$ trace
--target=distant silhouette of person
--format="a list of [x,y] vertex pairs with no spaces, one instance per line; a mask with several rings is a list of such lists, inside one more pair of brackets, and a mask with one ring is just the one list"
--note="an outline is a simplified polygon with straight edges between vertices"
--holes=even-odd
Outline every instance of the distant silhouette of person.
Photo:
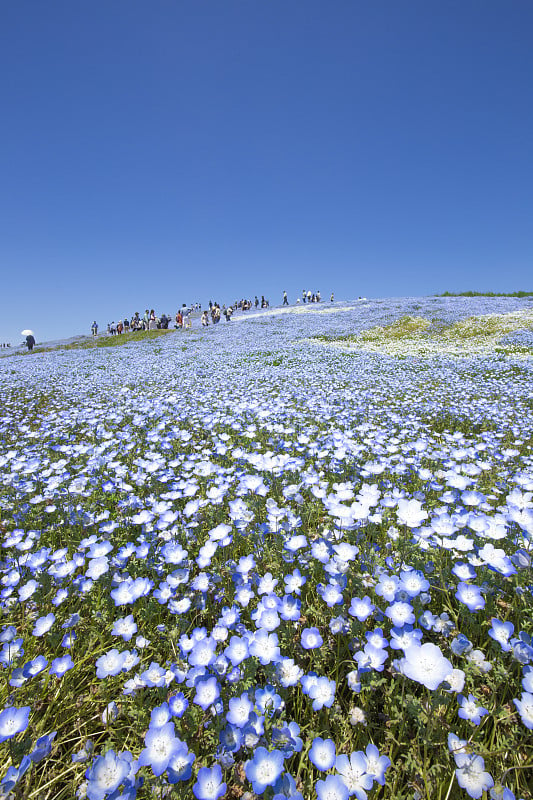
[[30,334],[26,336],[26,342],[28,349],[28,351],[32,351],[35,344],[35,340],[34,336]]

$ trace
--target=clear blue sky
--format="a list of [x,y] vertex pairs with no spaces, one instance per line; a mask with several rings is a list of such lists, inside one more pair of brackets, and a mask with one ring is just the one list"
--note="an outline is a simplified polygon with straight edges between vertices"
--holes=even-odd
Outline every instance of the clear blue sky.
[[171,313],[183,302],[233,299],[263,293],[276,304],[286,288],[292,301],[306,288],[342,298],[429,294],[449,289],[533,290],[533,3],[529,0],[371,0],[163,0],[93,0],[89,2],[16,0],[0,7],[0,262],[2,294],[0,341],[19,342],[22,327],[34,328],[38,341],[88,332],[94,318],[102,325],[147,307]]

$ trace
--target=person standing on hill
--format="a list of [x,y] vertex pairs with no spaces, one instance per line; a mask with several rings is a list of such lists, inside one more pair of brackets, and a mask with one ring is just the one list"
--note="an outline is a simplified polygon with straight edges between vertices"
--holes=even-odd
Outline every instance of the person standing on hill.
[[288,300],[287,292],[285,290],[283,293],[283,305],[289,305]]
[[28,351],[32,351],[35,344],[35,340],[34,335],[30,334],[26,336],[26,342],[28,350]]
[[94,321],[91,328],[93,337],[94,336],[97,336],[98,330],[98,326],[96,322],[97,321]]

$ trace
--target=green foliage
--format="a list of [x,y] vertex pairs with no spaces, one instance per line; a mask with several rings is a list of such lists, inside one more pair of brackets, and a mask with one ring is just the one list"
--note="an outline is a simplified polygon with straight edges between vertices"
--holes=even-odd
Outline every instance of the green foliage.
[[488,291],[484,292],[480,291],[476,291],[454,292],[446,291],[435,296],[440,297],[509,297],[520,298],[533,297],[533,292],[526,291],[504,292],[494,292]]

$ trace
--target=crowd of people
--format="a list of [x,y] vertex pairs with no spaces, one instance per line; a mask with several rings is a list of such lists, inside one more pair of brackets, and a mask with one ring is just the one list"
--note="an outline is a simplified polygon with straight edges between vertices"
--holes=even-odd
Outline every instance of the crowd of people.
[[[154,309],[146,309],[143,317],[137,312],[129,318],[125,317],[117,322],[113,321],[107,324],[107,333],[111,335],[118,335],[131,332],[161,329],[168,329],[173,326],[174,328],[191,327],[191,314],[195,311],[200,310],[200,304],[194,304],[188,307],[184,304],[177,312],[173,319],[171,315],[163,313],[160,316],[156,314]],[[95,337],[98,333],[98,325],[95,320],[91,327],[92,333]]]
[[[184,304],[173,317],[169,314],[156,315],[155,310],[146,309],[142,316],[137,312],[130,317],[125,317],[117,322],[113,321],[107,324],[107,334],[112,335],[119,335],[130,332],[172,328],[177,329],[192,327],[193,312],[201,312],[200,320],[203,327],[220,322],[223,316],[228,323],[236,310],[245,312],[253,308],[258,309],[270,308],[270,301],[261,294],[261,299],[255,294],[254,300],[243,298],[237,300],[231,305],[221,305],[210,300],[207,308],[203,309],[199,302],[188,306]],[[321,301],[320,291],[315,292],[303,289],[301,298],[296,298],[296,304],[305,303],[317,303]],[[99,326],[95,320],[91,327],[92,336],[97,336]],[[289,305],[288,293],[283,291],[282,306]],[[334,298],[333,292],[330,299],[332,303]]]

